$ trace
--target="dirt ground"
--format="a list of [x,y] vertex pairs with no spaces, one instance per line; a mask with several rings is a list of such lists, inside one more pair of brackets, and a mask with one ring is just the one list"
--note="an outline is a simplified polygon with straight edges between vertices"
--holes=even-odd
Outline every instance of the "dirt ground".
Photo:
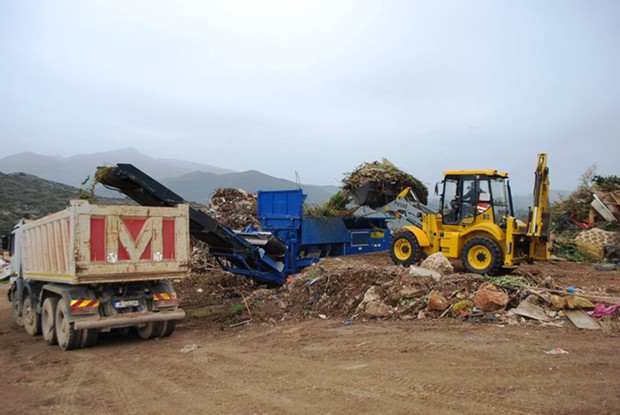
[[[266,414],[355,414],[362,413],[385,414],[479,414],[494,413],[517,414],[616,414],[620,412],[620,333],[614,325],[595,331],[581,331],[568,324],[561,328],[545,327],[529,322],[514,326],[494,323],[476,323],[449,318],[416,320],[355,320],[346,326],[340,318],[256,321],[232,327],[228,323],[194,315],[181,322],[172,337],[144,342],[136,336],[102,335],[96,347],[68,352],[46,345],[41,337],[31,337],[11,321],[6,285],[0,285],[0,362],[1,366],[0,413],[41,414],[107,413]],[[522,266],[521,271],[553,277],[559,283],[613,295],[620,293],[620,272],[595,272],[592,264],[557,263]],[[387,264],[385,256],[377,255],[361,259],[373,265]],[[560,357],[546,355],[544,351],[559,347],[571,353]]]

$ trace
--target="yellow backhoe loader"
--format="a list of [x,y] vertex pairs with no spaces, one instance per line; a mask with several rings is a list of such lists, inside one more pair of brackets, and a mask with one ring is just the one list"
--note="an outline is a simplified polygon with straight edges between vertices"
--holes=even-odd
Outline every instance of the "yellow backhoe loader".
[[[550,254],[549,243],[550,214],[549,209],[549,180],[546,154],[539,154],[535,174],[533,202],[528,214],[527,223],[517,219],[514,213],[511,192],[507,173],[494,170],[445,170],[439,213],[420,203],[410,188],[405,189],[390,203],[381,208],[388,214],[396,218],[405,220],[407,224],[393,229],[390,250],[391,259],[397,264],[408,266],[433,253],[441,252],[448,258],[460,258],[465,268],[470,272],[481,274],[496,274],[503,268],[513,268],[522,261],[547,260]],[[440,189],[436,185],[435,194]]]

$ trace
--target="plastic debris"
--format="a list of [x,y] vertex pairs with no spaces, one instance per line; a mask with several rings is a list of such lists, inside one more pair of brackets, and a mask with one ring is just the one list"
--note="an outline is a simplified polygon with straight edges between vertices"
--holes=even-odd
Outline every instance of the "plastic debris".
[[620,304],[615,304],[610,306],[606,306],[602,303],[598,303],[594,305],[594,310],[589,314],[593,317],[599,318],[601,317],[608,316],[614,314],[619,308],[620,310]]
[[569,352],[559,347],[556,348],[551,350],[544,351],[545,354],[547,355],[558,356],[571,354]]
[[199,347],[197,344],[188,344],[179,350],[179,351],[183,353],[187,353],[191,352],[195,350]]

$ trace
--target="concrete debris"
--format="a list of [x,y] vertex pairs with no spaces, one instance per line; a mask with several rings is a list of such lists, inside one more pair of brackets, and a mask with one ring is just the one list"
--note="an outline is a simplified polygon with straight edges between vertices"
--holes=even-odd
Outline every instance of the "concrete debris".
[[438,272],[443,275],[452,274],[454,270],[453,266],[443,253],[438,252],[429,256],[421,263],[420,267],[423,268]]
[[436,283],[442,280],[442,276],[439,272],[432,270],[420,267],[420,266],[411,265],[409,268],[409,274],[414,277],[423,278],[432,278]]
[[620,244],[620,233],[616,232],[611,232],[596,228],[594,228],[589,230],[580,232],[574,239],[574,243],[579,251],[593,258],[602,259],[604,256],[604,246]]

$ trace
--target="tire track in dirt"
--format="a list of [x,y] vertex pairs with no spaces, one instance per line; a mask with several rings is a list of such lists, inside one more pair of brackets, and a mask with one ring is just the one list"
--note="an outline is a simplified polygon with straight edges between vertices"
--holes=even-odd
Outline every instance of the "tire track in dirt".
[[84,380],[90,368],[88,362],[78,362],[74,364],[74,368],[69,375],[67,380],[61,383],[62,386],[58,397],[58,404],[63,413],[74,413],[78,411],[75,408],[78,399],[79,391],[78,392],[80,386]]

